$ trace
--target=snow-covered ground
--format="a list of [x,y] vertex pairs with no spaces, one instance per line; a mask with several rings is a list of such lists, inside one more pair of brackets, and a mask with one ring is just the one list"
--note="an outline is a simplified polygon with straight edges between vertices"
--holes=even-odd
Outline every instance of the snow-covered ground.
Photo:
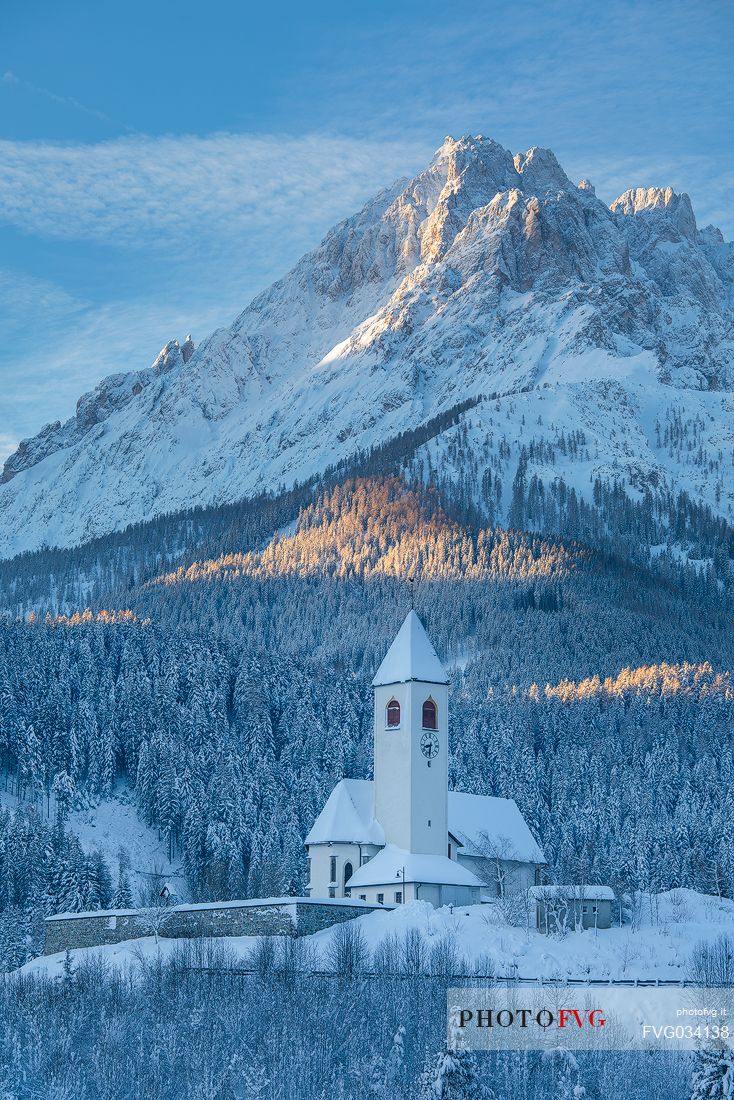
[[[628,924],[606,930],[570,932],[564,936],[547,936],[532,929],[511,927],[503,921],[495,907],[487,905],[434,909],[427,902],[415,902],[389,910],[372,912],[356,920],[371,953],[390,936],[400,942],[414,929],[423,939],[427,950],[447,939],[464,962],[460,973],[481,973],[524,978],[678,980],[690,978],[688,964],[692,948],[699,940],[713,941],[724,932],[734,936],[734,901],[703,895],[687,890],[677,890],[643,899],[635,926]],[[164,958],[174,951],[179,941],[148,937],[108,946],[74,951],[76,961],[97,954],[119,968],[135,964],[160,952]],[[336,929],[332,927],[304,939],[311,948],[315,967],[328,968],[329,945]],[[233,937],[220,940],[232,957],[245,963],[257,941],[258,937]],[[23,972],[60,974],[65,956],[61,953],[32,960],[23,967]]]
[[119,871],[119,857],[123,851],[129,865],[129,876],[135,897],[150,882],[163,878],[173,887],[177,897],[184,901],[190,896],[177,860],[169,861],[166,842],[160,839],[157,830],[147,825],[139,816],[132,797],[124,787],[120,787],[115,796],[87,809],[73,811],[68,820],[67,827],[78,836],[85,851],[100,850],[111,868],[114,882]]

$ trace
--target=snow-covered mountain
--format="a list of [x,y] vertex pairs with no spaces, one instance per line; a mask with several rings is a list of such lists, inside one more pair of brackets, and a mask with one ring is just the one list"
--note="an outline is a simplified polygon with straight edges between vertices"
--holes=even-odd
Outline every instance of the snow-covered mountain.
[[[74,419],[48,425],[7,460],[0,490],[0,553],[75,543],[166,511],[224,501],[302,480],[360,448],[384,441],[469,397],[493,395],[471,412],[472,435],[487,461],[493,440],[517,451],[523,438],[549,441],[580,428],[587,438],[579,487],[590,493],[594,476],[624,476],[633,487],[674,485],[702,497],[727,516],[734,500],[734,247],[713,227],[698,231],[689,199],[668,189],[630,190],[607,208],[587,181],[572,184],[551,151],[537,148],[515,156],[488,138],[446,139],[425,171],[380,193],[357,214],[338,225],[290,273],[254,300],[230,328],[218,330],[194,350],[191,340],[168,343],[150,369],[112,376],[80,399]],[[566,473],[564,449],[543,452],[544,476]],[[433,460],[454,453],[436,442]]]

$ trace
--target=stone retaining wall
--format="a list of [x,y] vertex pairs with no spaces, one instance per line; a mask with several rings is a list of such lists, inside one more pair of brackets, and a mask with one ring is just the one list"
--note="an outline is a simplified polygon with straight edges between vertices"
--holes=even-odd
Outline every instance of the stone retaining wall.
[[378,909],[391,908],[352,901],[287,898],[177,906],[162,910],[109,910],[51,916],[45,920],[45,955],[62,951],[117,943],[158,933],[161,938],[188,938],[263,935],[291,936],[308,935],[337,923],[352,919]]

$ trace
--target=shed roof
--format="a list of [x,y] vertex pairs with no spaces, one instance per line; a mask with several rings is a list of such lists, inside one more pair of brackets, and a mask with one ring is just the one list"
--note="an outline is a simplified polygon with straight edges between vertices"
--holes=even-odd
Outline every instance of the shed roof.
[[530,887],[529,894],[537,900],[606,900],[613,901],[615,896],[613,889],[609,886],[589,884],[550,884]]

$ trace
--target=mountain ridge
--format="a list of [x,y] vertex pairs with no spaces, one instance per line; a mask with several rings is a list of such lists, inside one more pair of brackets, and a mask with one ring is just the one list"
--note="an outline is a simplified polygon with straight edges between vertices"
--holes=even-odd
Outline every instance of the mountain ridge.
[[[81,398],[74,419],[47,426],[7,461],[0,491],[0,554],[50,545],[69,546],[131,523],[195,504],[218,504],[304,480],[358,450],[395,435],[463,400],[502,390],[518,393],[550,384],[573,396],[574,416],[602,423],[612,382],[619,392],[613,408],[627,417],[630,454],[600,456],[597,474],[623,477],[644,455],[641,404],[661,409],[681,395],[711,391],[707,407],[723,444],[734,443],[734,420],[727,393],[734,380],[734,248],[712,229],[698,231],[689,198],[661,188],[631,189],[606,208],[587,181],[573,185],[550,150],[537,147],[516,155],[482,136],[446,140],[422,174],[383,190],[356,214],[340,223],[283,278],[256,297],[229,328],[216,330],[194,350],[191,341],[168,343],[150,369],[111,376]],[[707,497],[660,453],[655,457],[657,479]],[[734,498],[734,478],[723,477],[711,503],[729,515]]]

